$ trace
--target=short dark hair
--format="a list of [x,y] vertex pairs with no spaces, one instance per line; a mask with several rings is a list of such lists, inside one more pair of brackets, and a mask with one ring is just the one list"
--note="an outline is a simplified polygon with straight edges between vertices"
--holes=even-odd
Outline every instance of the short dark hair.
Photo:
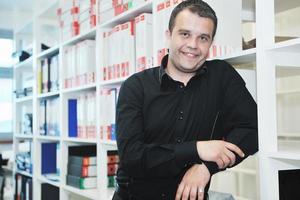
[[205,2],[201,0],[185,0],[178,4],[173,10],[171,14],[168,28],[171,33],[174,27],[176,18],[179,13],[184,10],[187,9],[193,13],[196,13],[198,16],[211,19],[213,21],[214,25],[213,34],[213,39],[216,33],[217,27],[217,17],[214,10]]

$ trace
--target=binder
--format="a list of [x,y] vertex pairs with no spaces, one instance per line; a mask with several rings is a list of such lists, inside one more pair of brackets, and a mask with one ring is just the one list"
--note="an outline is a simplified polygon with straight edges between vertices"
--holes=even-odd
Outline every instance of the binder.
[[41,200],[59,200],[59,188],[52,185],[46,183],[42,183],[41,186]]
[[78,136],[77,127],[77,99],[69,99],[68,102],[68,133],[69,137],[76,137]]
[[41,167],[41,173],[43,174],[56,173],[57,171],[56,165],[57,163],[57,154],[56,156],[57,148],[57,144],[55,143],[42,143],[41,146]]

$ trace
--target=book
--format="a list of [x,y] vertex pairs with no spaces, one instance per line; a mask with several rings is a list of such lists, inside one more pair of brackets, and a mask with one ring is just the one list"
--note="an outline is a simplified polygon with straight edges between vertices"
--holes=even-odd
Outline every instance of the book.
[[79,189],[92,189],[97,187],[97,177],[91,177],[83,178],[76,176],[71,175],[67,175],[67,185],[69,185],[75,187]]
[[110,188],[116,187],[117,182],[116,181],[116,176],[112,175],[114,176],[107,176],[108,180],[107,187]]
[[135,18],[136,46],[135,50],[136,54],[136,71],[138,72],[149,68],[153,66],[152,59],[153,61],[153,43],[152,18],[152,14],[148,13],[143,13]]
[[96,165],[97,163],[97,157],[95,156],[74,156],[70,155],[68,160],[69,164],[73,164],[81,166],[83,166]]
[[110,176],[116,175],[117,170],[118,168],[118,164],[108,164],[107,167],[107,175]]
[[41,200],[59,200],[59,188],[54,186],[47,183],[42,183],[41,186]]
[[78,134],[77,129],[77,99],[69,99],[68,102],[68,133],[69,137],[77,137]]
[[69,146],[68,148],[68,152],[69,156],[73,156],[90,157],[96,157],[96,145],[81,145],[79,146]]
[[68,166],[68,174],[71,175],[81,177],[90,177],[97,176],[97,165],[79,165],[71,163],[69,163]]
[[48,142],[50,143],[41,143],[41,174],[43,174],[56,173],[57,171],[57,143],[53,142]]

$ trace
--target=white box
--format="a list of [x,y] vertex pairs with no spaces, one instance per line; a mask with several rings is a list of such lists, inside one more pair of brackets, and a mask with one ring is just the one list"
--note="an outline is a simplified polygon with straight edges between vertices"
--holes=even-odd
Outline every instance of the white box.
[[151,68],[153,65],[153,61],[152,63],[153,57],[153,39],[152,18],[152,14],[146,13],[144,13],[135,18],[135,22],[136,42],[136,72],[141,71],[145,69]]

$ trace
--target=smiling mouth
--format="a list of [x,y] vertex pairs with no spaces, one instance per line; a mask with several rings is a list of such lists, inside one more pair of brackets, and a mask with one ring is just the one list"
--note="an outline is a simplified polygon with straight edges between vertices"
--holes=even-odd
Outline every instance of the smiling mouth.
[[191,53],[187,52],[181,52],[182,54],[189,58],[195,58],[199,56],[196,54]]

